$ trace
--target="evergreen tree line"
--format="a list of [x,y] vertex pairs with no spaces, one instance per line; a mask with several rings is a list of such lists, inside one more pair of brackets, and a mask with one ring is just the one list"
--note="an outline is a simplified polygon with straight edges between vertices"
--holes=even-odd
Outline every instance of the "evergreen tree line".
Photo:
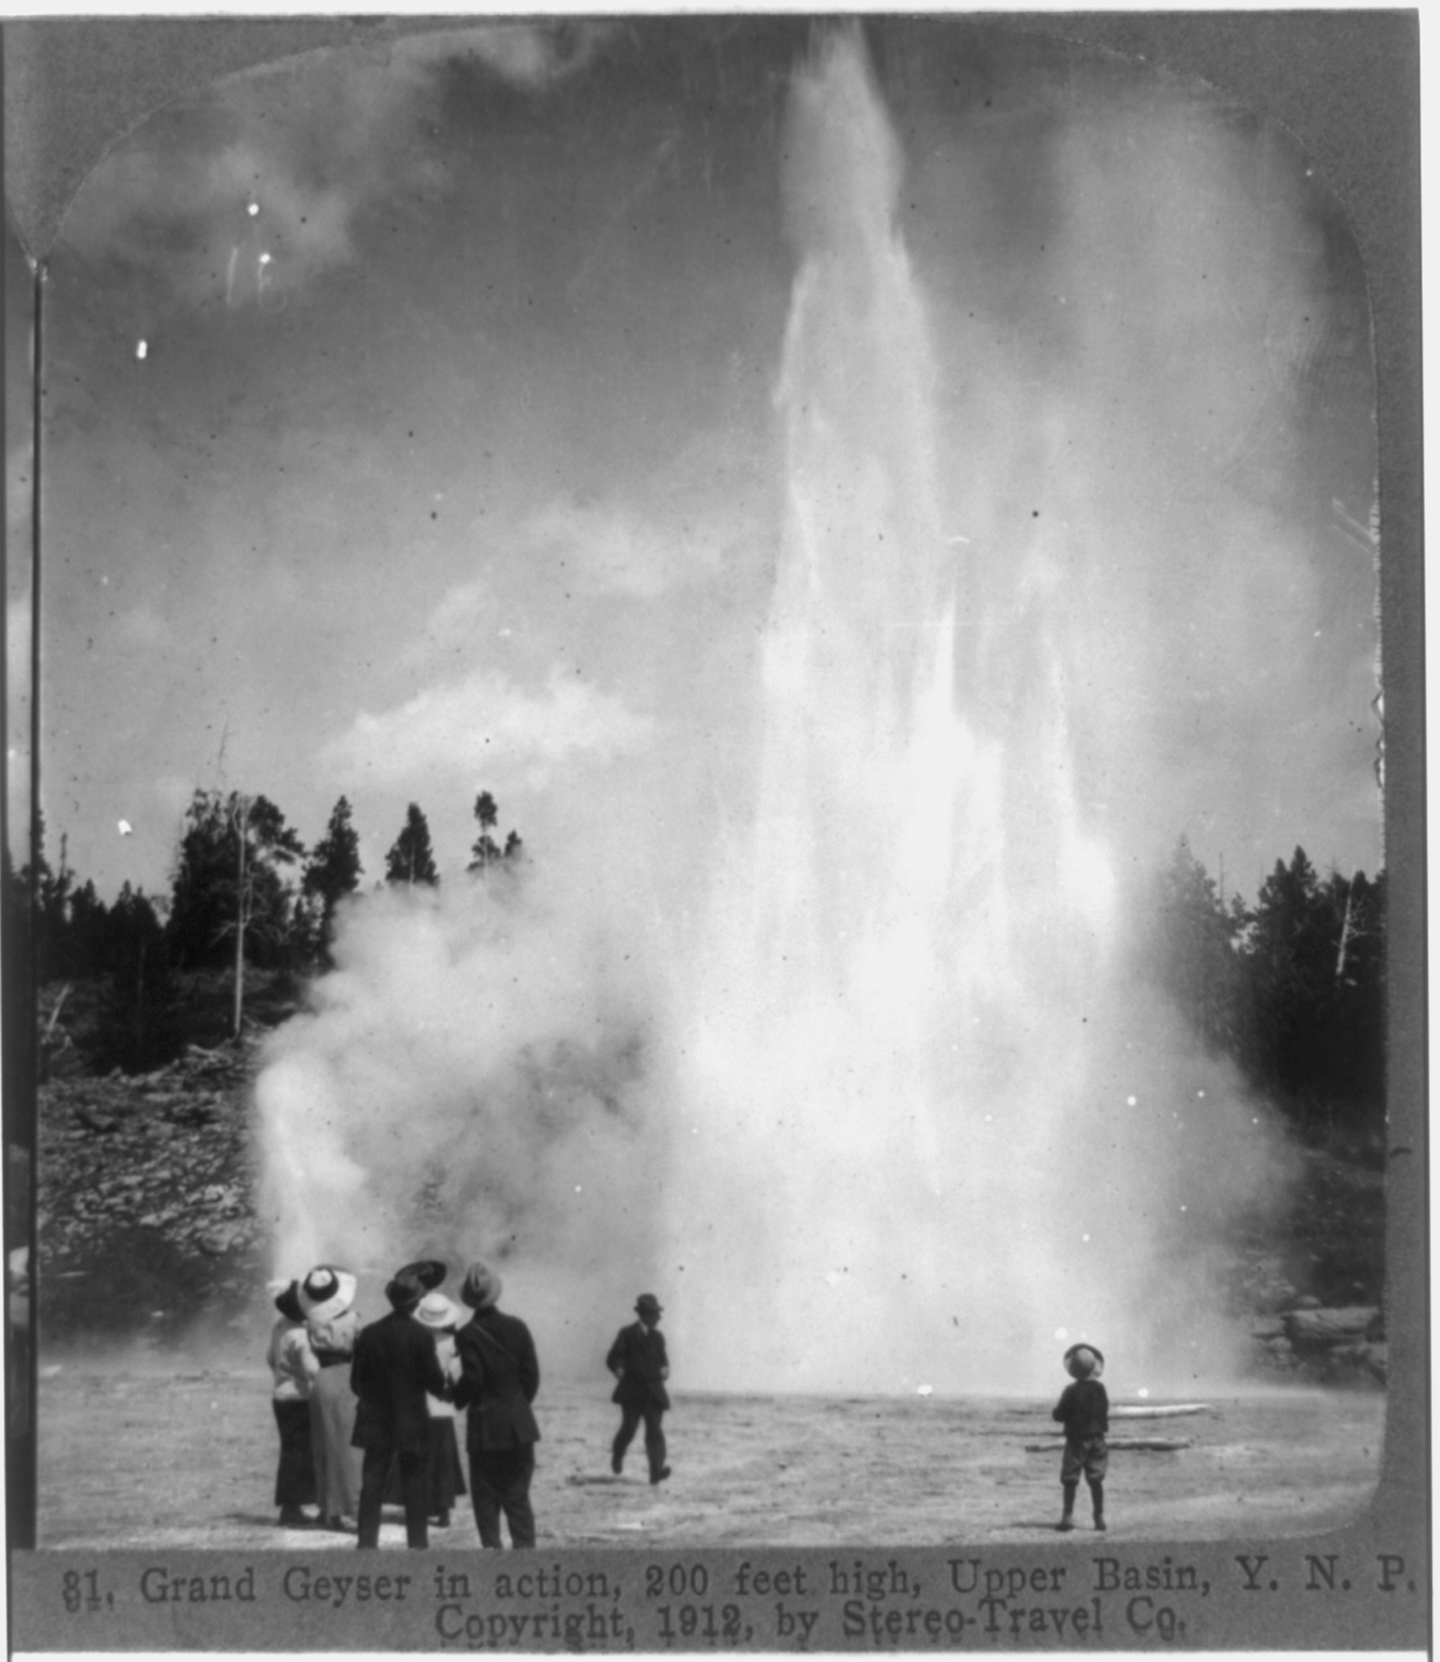
[[[109,906],[70,870],[63,837],[58,870],[51,867],[41,846],[34,861],[16,869],[5,850],[5,925],[14,963],[29,965],[38,984],[100,982],[104,1060],[133,1067],[152,1067],[177,1051],[183,1022],[176,980],[182,972],[233,971],[233,1032],[241,1030],[246,969],[303,974],[329,967],[334,914],[342,899],[359,891],[363,870],[350,804],[341,796],[320,841],[309,851],[276,805],[263,795],[196,790],[182,825],[168,896],[153,898],[127,882]],[[441,883],[425,813],[413,802],[385,861],[384,884],[435,887]],[[524,846],[516,830],[497,841],[498,808],[488,790],[479,794],[473,809],[478,828],[466,872],[515,871]]]
[[1323,881],[1300,846],[1288,864],[1278,860],[1251,905],[1236,894],[1227,901],[1182,836],[1171,862],[1155,882],[1145,963],[1208,1051],[1229,1057],[1304,1136],[1377,1145],[1383,1136],[1385,1062],[1385,877],[1333,872]]
[[[41,982],[98,983],[107,1038],[101,1060],[133,1068],[156,1066],[182,1043],[177,978],[182,972],[232,972],[232,1031],[241,1029],[246,969],[304,975],[326,967],[338,903],[359,890],[363,872],[350,804],[341,797],[319,842],[308,851],[277,807],[263,796],[197,790],[184,819],[168,896],[158,902],[127,883],[109,906],[69,870],[62,840],[59,870],[52,870],[43,854],[17,872],[5,856],[6,942]],[[1320,878],[1301,847],[1266,878],[1254,902],[1224,896],[1183,838],[1147,897],[1143,970],[1159,984],[1205,1049],[1228,1058],[1307,1135],[1379,1137],[1384,1117],[1384,875]],[[426,816],[414,802],[385,858],[384,884],[433,886],[440,882]],[[473,803],[477,830],[466,871],[514,873],[524,849],[514,829],[500,841],[496,799],[486,790]]]

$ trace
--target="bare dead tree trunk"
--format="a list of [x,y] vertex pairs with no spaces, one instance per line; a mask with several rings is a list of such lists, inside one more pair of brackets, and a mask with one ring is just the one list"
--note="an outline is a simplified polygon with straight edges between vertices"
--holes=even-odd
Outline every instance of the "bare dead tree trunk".
[[244,980],[244,946],[247,918],[245,854],[246,850],[245,825],[246,815],[244,798],[237,796],[235,814],[237,842],[237,897],[236,946],[234,982],[233,1037],[238,1041],[242,1030]]
[[1335,982],[1337,987],[1343,984],[1348,944],[1352,934],[1352,918],[1353,882],[1347,892],[1346,903],[1338,947],[1335,974]]

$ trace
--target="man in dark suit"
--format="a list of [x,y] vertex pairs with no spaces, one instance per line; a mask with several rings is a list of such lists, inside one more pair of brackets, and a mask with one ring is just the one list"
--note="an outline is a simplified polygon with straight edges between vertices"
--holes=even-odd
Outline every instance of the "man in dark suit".
[[658,1327],[662,1308],[653,1294],[643,1293],[634,1307],[641,1320],[620,1330],[605,1362],[618,1381],[611,1400],[622,1408],[622,1423],[612,1445],[612,1472],[621,1474],[625,1453],[643,1417],[645,1428],[645,1444],[651,1485],[670,1477],[662,1419],[671,1402],[665,1384],[669,1371],[665,1340]]
[[455,1336],[461,1376],[453,1391],[457,1406],[468,1406],[467,1443],[473,1505],[482,1547],[501,1548],[500,1517],[503,1510],[515,1549],[535,1546],[535,1522],[529,1494],[535,1463],[534,1445],[541,1436],[531,1407],[539,1386],[539,1366],[533,1339],[525,1322],[497,1310],[502,1281],[482,1263],[471,1264],[458,1295],[476,1314]]
[[355,1342],[350,1381],[358,1401],[352,1444],[364,1450],[358,1518],[359,1548],[378,1547],[382,1502],[392,1461],[398,1458],[405,1507],[408,1547],[427,1548],[427,1477],[430,1434],[427,1392],[444,1399],[451,1391],[438,1357],[432,1332],[412,1317],[427,1288],[415,1273],[402,1270],[386,1287],[392,1314],[362,1329]]

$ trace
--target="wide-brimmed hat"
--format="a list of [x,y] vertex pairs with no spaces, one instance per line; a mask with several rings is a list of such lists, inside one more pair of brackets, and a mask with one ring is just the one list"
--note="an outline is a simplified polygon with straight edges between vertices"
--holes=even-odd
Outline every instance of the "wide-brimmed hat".
[[413,1313],[415,1318],[430,1329],[441,1330],[461,1325],[465,1319],[464,1314],[446,1295],[433,1290],[425,1295]]
[[1069,1347],[1064,1356],[1064,1366],[1073,1378],[1098,1378],[1104,1371],[1104,1356],[1094,1344],[1082,1343]]
[[288,1282],[271,1282],[269,1289],[274,1295],[274,1307],[288,1319],[297,1322],[304,1321],[304,1314],[299,1297],[299,1282],[293,1279]]
[[638,1297],[634,1308],[637,1313],[643,1315],[649,1313],[657,1316],[662,1313],[662,1307],[654,1293],[643,1293]]
[[439,1287],[447,1276],[447,1264],[438,1260],[420,1260],[406,1265],[396,1272],[395,1280],[407,1275],[415,1277],[420,1283],[425,1292],[430,1292]]
[[328,1265],[321,1265],[309,1272],[300,1284],[298,1293],[300,1305],[306,1316],[315,1321],[323,1323],[342,1315],[353,1306],[358,1288],[357,1277],[345,1271]]
[[410,1270],[404,1268],[385,1286],[385,1295],[394,1309],[401,1311],[413,1311],[426,1295],[426,1289],[419,1277]]
[[475,1262],[470,1265],[459,1293],[461,1300],[472,1309],[483,1310],[492,1306],[497,1302],[502,1290],[502,1280],[482,1262]]

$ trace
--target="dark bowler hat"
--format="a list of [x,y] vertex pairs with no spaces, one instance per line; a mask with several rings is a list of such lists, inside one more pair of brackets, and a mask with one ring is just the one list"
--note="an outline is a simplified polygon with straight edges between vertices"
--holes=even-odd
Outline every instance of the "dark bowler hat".
[[643,1317],[647,1315],[658,1316],[662,1313],[662,1307],[654,1293],[642,1293],[638,1298],[635,1305],[635,1311]]
[[421,1284],[425,1292],[433,1291],[446,1279],[447,1267],[444,1262],[436,1260],[420,1260],[405,1266],[396,1272],[396,1279],[406,1275],[414,1276]]
[[386,1297],[396,1311],[412,1311],[419,1305],[427,1290],[419,1277],[407,1268],[398,1272],[385,1288]]

